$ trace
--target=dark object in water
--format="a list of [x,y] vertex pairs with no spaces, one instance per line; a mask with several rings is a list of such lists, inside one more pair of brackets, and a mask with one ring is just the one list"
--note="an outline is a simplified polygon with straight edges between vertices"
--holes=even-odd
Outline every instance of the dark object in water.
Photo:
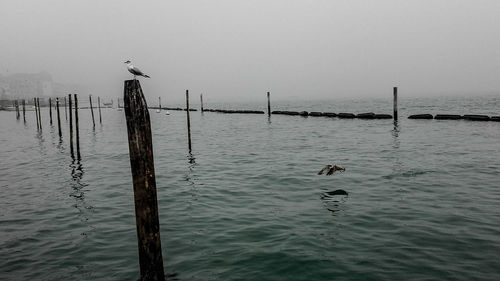
[[321,112],[311,112],[310,111],[309,116],[319,117],[323,116],[323,113]]
[[457,120],[462,119],[462,116],[458,115],[444,114],[437,114],[434,118],[434,119],[439,120]]
[[415,115],[411,115],[407,118],[410,119],[433,119],[433,115],[429,114],[417,114]]
[[337,117],[340,118],[355,118],[355,115],[352,113],[338,113]]
[[325,112],[324,111],[323,116],[328,117],[336,117],[337,115],[336,113],[330,112]]
[[356,118],[363,119],[374,119],[375,115],[373,112],[369,112],[371,113],[361,113],[356,115]]
[[348,194],[345,190],[339,189],[337,190],[332,191],[328,192],[326,192],[325,191],[324,196],[330,196],[343,195],[348,196]]
[[323,169],[318,172],[318,175],[321,175],[326,173],[326,175],[331,175],[336,171],[341,171],[341,172],[345,171],[345,168],[342,167],[337,165],[332,165],[328,164],[330,165],[326,165]]
[[374,117],[374,119],[392,119],[392,116],[389,114],[375,114]]
[[488,116],[484,115],[465,115],[464,114],[463,119],[473,121],[488,121],[491,119]]
[[306,111],[302,111],[298,113],[300,114],[298,115],[305,117],[306,117],[310,114]]
[[490,121],[494,121],[499,122],[500,120],[500,116],[492,116],[491,118],[490,116]]

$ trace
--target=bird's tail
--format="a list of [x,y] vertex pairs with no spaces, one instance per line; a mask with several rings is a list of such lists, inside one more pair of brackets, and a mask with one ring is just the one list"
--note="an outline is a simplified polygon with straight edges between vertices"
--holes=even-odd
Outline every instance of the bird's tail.
[[143,76],[147,78],[150,78],[150,76],[144,74]]

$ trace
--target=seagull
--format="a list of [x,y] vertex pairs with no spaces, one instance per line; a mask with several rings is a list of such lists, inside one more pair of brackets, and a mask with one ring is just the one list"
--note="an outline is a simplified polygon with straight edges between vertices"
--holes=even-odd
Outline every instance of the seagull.
[[134,75],[134,81],[136,78],[136,76],[142,76],[148,78],[150,78],[151,77],[145,74],[139,69],[136,67],[132,65],[130,60],[128,60],[123,63],[127,64],[128,71]]
[[326,165],[323,169],[318,172],[318,175],[322,175],[322,174],[326,173],[326,175],[331,175],[336,171],[341,171],[341,172],[345,171],[345,168],[342,167],[337,165],[332,165],[328,164],[330,165]]

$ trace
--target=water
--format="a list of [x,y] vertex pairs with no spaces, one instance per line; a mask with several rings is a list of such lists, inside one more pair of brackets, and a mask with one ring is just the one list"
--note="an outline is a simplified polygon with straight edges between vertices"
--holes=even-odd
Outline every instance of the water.
[[[391,120],[343,120],[318,117],[274,116],[269,121],[266,115],[233,115],[195,112],[191,114],[193,154],[187,154],[186,113],[173,111],[170,116],[151,112],[164,264],[166,274],[175,274],[179,280],[500,280],[500,188],[500,122],[409,120],[405,116],[418,113],[481,114],[500,115],[500,96],[479,98],[427,99],[400,99],[400,122],[396,127]],[[57,127],[48,126],[48,110],[42,112],[43,132],[37,134],[34,112],[28,112],[28,124],[15,120],[14,112],[0,112],[0,280],[138,280],[139,273],[133,197],[124,112],[105,108],[103,112],[103,123],[92,130],[89,110],[80,110],[81,161],[72,160],[69,152],[67,121],[63,120],[63,142],[58,142]],[[360,112],[392,113],[391,100],[333,100],[302,103],[273,103],[273,109],[344,112]],[[328,162],[345,166],[346,172],[321,177],[316,173]],[[206,108],[265,109],[265,103],[205,105]],[[325,193],[339,189],[347,190],[348,196],[329,196]]]

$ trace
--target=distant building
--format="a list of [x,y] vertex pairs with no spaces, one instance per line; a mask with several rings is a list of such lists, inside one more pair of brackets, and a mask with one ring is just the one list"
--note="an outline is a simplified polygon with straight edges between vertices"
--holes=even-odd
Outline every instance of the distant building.
[[44,98],[60,96],[64,96],[75,93],[85,95],[89,94],[89,90],[84,86],[76,84],[66,84],[54,82],[50,73],[46,72],[41,72],[37,73],[18,73],[4,76],[0,75],[0,100],[29,99],[36,97]]

